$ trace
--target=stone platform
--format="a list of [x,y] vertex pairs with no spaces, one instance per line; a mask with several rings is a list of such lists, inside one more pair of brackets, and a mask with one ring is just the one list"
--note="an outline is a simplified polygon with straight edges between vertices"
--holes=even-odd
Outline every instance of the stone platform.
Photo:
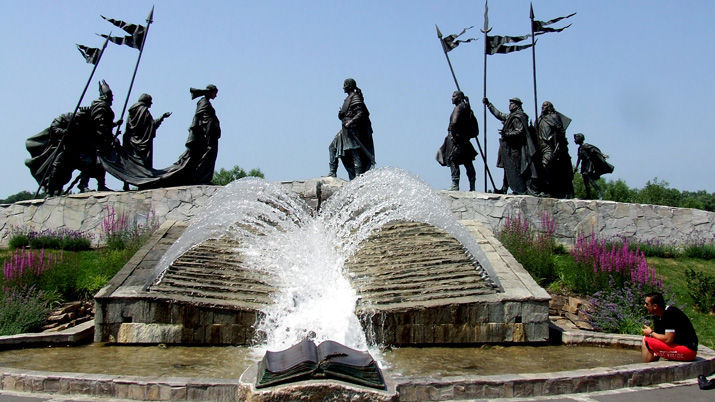
[[[392,223],[371,236],[345,267],[359,297],[356,311],[368,335],[377,343],[397,345],[481,343],[490,342],[542,342],[548,340],[548,296],[479,221],[464,221],[465,225],[476,238],[489,265],[496,273],[502,287],[495,286],[486,280],[481,265],[452,237],[430,225],[413,223]],[[241,256],[231,251],[235,247],[227,240],[210,240],[187,252],[172,264],[158,285],[145,286],[154,267],[168,248],[184,231],[187,224],[169,221],[164,223],[150,240],[96,296],[95,341],[121,343],[248,344],[255,338],[254,325],[262,316],[261,311],[272,302],[273,282],[265,273],[259,275],[243,267]]]

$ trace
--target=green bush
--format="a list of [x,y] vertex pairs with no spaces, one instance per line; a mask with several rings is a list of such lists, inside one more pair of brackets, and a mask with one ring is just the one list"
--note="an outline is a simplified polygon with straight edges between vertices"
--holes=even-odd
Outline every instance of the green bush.
[[42,293],[33,287],[25,288],[6,289],[0,292],[0,336],[7,335],[13,335],[28,332],[40,326],[48,316],[49,312],[48,305],[44,298]]
[[121,250],[113,250],[105,249],[97,252],[89,251],[74,253],[65,253],[64,261],[49,269],[38,279],[37,287],[47,293],[51,293],[58,299],[66,301],[91,299],[123,266],[135,252],[136,248]]
[[708,313],[715,312],[715,277],[689,268],[685,273],[687,280],[688,293],[693,302],[693,305],[696,311],[703,313]]
[[684,246],[683,251],[683,256],[691,258],[696,258],[706,260],[711,260],[715,259],[715,245],[711,244],[706,244],[702,242],[697,243],[691,243]]
[[77,231],[66,229],[50,230],[48,229],[38,232],[27,227],[14,227],[10,229],[10,238],[8,242],[9,247],[15,249],[26,247],[30,247],[37,250],[44,249],[64,250],[73,251],[89,250],[91,247],[91,235]]

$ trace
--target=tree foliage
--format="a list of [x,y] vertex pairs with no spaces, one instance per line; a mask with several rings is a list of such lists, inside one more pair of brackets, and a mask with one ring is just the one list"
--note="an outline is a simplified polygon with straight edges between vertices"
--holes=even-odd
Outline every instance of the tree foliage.
[[257,168],[252,169],[246,173],[245,169],[244,169],[237,165],[236,165],[230,170],[223,168],[215,172],[212,181],[213,185],[219,185],[224,186],[228,184],[233,181],[246,177],[255,177],[264,178],[264,174]]
[[[34,193],[27,191],[21,191],[12,195],[5,199],[0,199],[0,204],[9,204],[14,203],[20,201],[33,199],[35,198]],[[45,193],[41,193],[38,197],[43,198]]]
[[[657,178],[647,181],[643,188],[629,188],[623,180],[611,180],[599,179],[597,183],[603,192],[604,200],[629,203],[636,203],[669,206],[683,208],[692,208],[715,212],[715,193],[709,193],[704,190],[694,192],[688,191],[681,191],[670,187],[669,182]],[[573,181],[576,198],[586,199],[584,183],[580,174],[576,174]]]

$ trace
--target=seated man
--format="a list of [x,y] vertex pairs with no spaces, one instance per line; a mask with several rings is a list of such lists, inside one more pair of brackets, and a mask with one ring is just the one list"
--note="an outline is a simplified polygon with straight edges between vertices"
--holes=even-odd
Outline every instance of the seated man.
[[669,360],[688,361],[695,361],[698,345],[698,339],[690,320],[678,307],[670,306],[666,307],[662,293],[655,292],[646,295],[645,306],[649,314],[654,315],[654,329],[646,325],[642,330],[644,336],[642,344],[642,362],[650,362],[655,361],[662,357]]

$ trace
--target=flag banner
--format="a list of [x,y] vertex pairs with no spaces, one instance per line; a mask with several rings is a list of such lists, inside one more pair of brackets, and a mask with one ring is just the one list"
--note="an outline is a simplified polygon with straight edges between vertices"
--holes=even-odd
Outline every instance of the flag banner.
[[534,31],[536,36],[541,35],[547,33],[556,32],[560,32],[571,26],[573,24],[570,24],[566,26],[561,28],[552,28],[548,27],[542,28],[538,31]]
[[485,53],[489,55],[500,54],[505,54],[530,48],[533,44],[523,45],[510,45],[510,43],[518,43],[531,37],[531,35],[517,36],[487,36],[487,40],[485,44]]
[[459,34],[452,34],[447,36],[442,39],[443,51],[448,52],[459,46],[460,43],[466,43],[477,40],[477,38],[470,38],[462,40],[458,40],[457,38],[465,33],[469,29],[474,28],[472,26],[463,29]]
[[549,25],[571,17],[576,14],[575,12],[564,17],[560,17],[547,21],[543,21],[533,20],[533,32],[537,33],[560,32],[567,28],[571,26],[571,24],[565,27],[561,28],[544,28]]
[[120,45],[124,45],[141,50],[143,45],[146,32],[146,27],[140,25],[127,23],[123,21],[109,18],[102,16],[102,18],[130,34],[132,36],[118,37],[109,37],[105,34],[100,36],[107,38],[114,43]]
[[95,65],[98,63],[100,54],[101,54],[101,49],[88,47],[86,46],[77,44],[76,46],[85,59],[87,63]]

